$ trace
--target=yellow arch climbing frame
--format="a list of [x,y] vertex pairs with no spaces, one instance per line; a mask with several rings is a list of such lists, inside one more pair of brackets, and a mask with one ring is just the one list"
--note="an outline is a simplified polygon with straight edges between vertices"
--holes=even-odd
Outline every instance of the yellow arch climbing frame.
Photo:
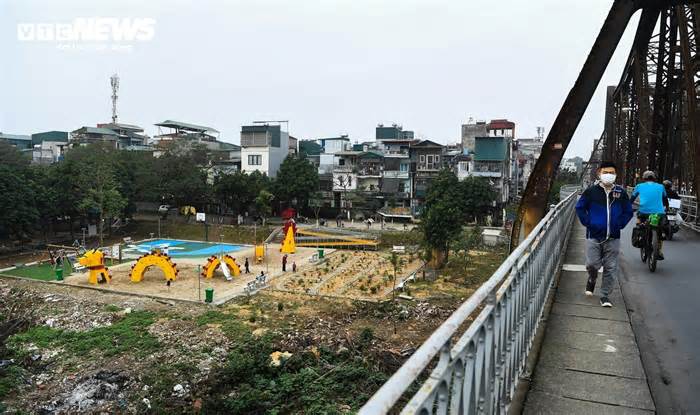
[[161,269],[165,276],[166,280],[170,281],[174,281],[178,275],[178,271],[175,262],[174,264],[169,256],[159,253],[152,253],[140,257],[134,265],[132,266],[130,276],[132,282],[140,282],[143,278],[144,272],[150,267],[155,266]]
[[[208,279],[213,278],[214,273],[219,266],[220,266],[222,261],[216,256],[211,256],[203,268],[201,276]],[[228,267],[230,271],[233,276],[240,276],[240,268],[236,262],[234,258],[229,255],[223,255],[223,261]]]

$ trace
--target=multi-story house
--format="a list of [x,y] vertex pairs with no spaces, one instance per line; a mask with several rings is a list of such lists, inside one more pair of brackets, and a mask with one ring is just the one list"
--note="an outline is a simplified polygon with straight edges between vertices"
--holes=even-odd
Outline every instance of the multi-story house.
[[473,157],[473,170],[467,175],[478,177],[483,177],[487,178],[497,193],[497,203],[504,204],[508,202],[509,198],[510,156],[510,142],[506,137],[477,137],[475,140],[475,153]]
[[241,170],[246,173],[250,173],[254,171],[258,171],[271,177],[275,177],[283,160],[289,153],[289,135],[287,131],[282,131],[280,125],[272,125],[265,124],[261,125],[256,125],[242,126],[241,133]]
[[414,213],[419,213],[420,209],[424,203],[431,182],[438,174],[443,167],[444,160],[445,146],[429,140],[424,140],[410,146],[413,181],[413,189],[411,205],[414,209]]

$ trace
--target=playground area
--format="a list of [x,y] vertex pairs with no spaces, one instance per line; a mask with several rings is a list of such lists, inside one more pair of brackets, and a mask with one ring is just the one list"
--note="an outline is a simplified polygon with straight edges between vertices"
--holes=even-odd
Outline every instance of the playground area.
[[[270,281],[282,274],[282,255],[279,244],[269,244],[261,262],[256,261],[255,246],[230,245],[236,249],[222,252],[234,260],[237,266],[235,271],[225,263],[219,263],[210,274],[212,278],[206,278],[203,274],[211,261],[212,255],[192,255],[193,252],[208,253],[210,249],[198,248],[190,250],[172,250],[180,255],[168,254],[170,259],[161,254],[161,259],[148,262],[144,266],[139,266],[139,260],[126,262],[108,268],[110,281],[92,285],[87,271],[72,273],[65,278],[65,284],[86,287],[91,287],[102,290],[149,296],[167,299],[198,301],[204,301],[206,289],[213,289],[213,303],[221,303],[237,296],[244,295],[249,291],[252,283],[254,289],[260,288]],[[308,264],[310,259],[316,254],[316,250],[309,248],[297,248],[296,253],[288,256],[288,271],[294,262],[299,266]],[[245,273],[244,264],[246,258],[250,259],[250,273]],[[151,258],[154,256],[144,252],[140,258]],[[264,271],[266,281],[260,281],[259,274]],[[138,270],[142,274],[136,277],[132,274]],[[216,258],[218,263],[218,256],[211,254]]]
[[398,255],[401,265],[397,272],[396,283],[393,279],[394,271],[389,254],[372,251],[337,251],[327,256],[324,261],[318,264],[300,269],[296,273],[286,274],[272,282],[272,288],[289,292],[366,300],[378,300],[383,299],[390,295],[395,285],[400,286],[408,278],[419,270],[423,263],[417,255],[407,254]]

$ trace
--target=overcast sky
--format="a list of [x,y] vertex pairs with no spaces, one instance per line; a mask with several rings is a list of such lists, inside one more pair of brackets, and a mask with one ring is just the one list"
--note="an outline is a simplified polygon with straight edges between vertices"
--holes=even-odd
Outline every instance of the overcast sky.
[[[305,139],[349,134],[353,141],[373,139],[376,123],[398,123],[422,137],[443,143],[459,142],[461,124],[470,119],[508,118],[517,123],[517,137],[534,137],[537,125],[548,130],[584,62],[613,0],[562,1],[558,0],[381,1],[373,0],[321,1],[109,0],[0,0],[0,132],[24,134],[49,130],[69,130],[111,120],[109,77],[116,72],[121,78],[118,106],[119,122],[141,125],[151,135],[158,133],[154,123],[170,119],[211,126],[221,131],[222,140],[239,143],[240,126],[261,119],[289,119],[291,134]],[[104,42],[47,42],[19,40],[17,23],[72,23],[76,17],[152,18],[154,34],[150,41]],[[567,153],[587,157],[603,126],[605,86],[617,82],[634,34],[635,16]],[[122,50],[101,50],[117,44]]]

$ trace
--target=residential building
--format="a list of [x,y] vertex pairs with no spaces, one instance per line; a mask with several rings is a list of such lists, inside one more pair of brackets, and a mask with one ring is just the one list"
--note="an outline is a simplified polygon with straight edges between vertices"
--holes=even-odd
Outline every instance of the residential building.
[[282,131],[280,125],[261,124],[257,125],[242,126],[241,133],[241,170],[246,173],[250,173],[254,171],[258,171],[271,177],[275,177],[283,160],[289,153],[289,135],[287,131]]
[[139,126],[121,123],[104,123],[102,124],[97,124],[97,128],[105,128],[114,131],[118,136],[118,149],[135,150],[149,150],[149,136],[144,133],[144,129]]
[[511,166],[511,154],[510,139],[504,136],[492,136],[490,137],[476,137],[475,142],[475,147],[473,169],[469,175],[477,177],[483,177],[487,178],[497,193],[497,203],[504,204],[508,202],[509,198],[509,185]]
[[410,149],[411,155],[411,165],[416,167],[412,169],[413,179],[412,181],[413,189],[411,201],[411,206],[417,209],[423,205],[431,182],[439,173],[443,166],[443,158],[445,150],[445,146],[429,140],[423,140],[412,145]]
[[461,138],[462,147],[463,151],[467,154],[472,154],[475,150],[475,141],[476,137],[484,137],[488,136],[487,125],[485,121],[478,121],[474,122],[470,119],[468,123],[462,125]]
[[402,126],[396,124],[386,127],[382,124],[378,124],[375,131],[376,136],[375,137],[377,141],[384,140],[414,140],[414,131],[403,130]]
[[578,174],[582,171],[583,163],[583,159],[579,157],[570,158],[564,159],[560,166],[560,170]]
[[46,132],[36,133],[31,135],[32,147],[32,159],[34,163],[41,164],[50,164],[62,160],[66,150],[69,145],[70,133],[62,131],[48,131]]
[[298,139],[292,136],[289,136],[289,142],[288,147],[290,156],[291,155],[295,155],[299,154]]
[[455,157],[453,170],[460,181],[465,179],[470,176],[474,169],[474,162],[471,155],[463,154]]
[[342,135],[337,137],[321,138],[317,140],[321,147],[321,151],[319,155],[319,174],[331,174],[333,171],[333,167],[336,161],[335,156],[336,153],[343,152],[351,150],[350,139],[347,135]]
[[71,132],[71,146],[83,146],[95,143],[106,143],[116,149],[118,148],[119,138],[118,133],[110,129],[95,127],[83,126]]
[[513,176],[513,196],[516,196],[524,190],[527,184],[530,175],[541,153],[542,148],[544,144],[544,130],[541,126],[537,128],[538,136],[531,138],[519,138],[514,141],[514,157],[516,161]]

